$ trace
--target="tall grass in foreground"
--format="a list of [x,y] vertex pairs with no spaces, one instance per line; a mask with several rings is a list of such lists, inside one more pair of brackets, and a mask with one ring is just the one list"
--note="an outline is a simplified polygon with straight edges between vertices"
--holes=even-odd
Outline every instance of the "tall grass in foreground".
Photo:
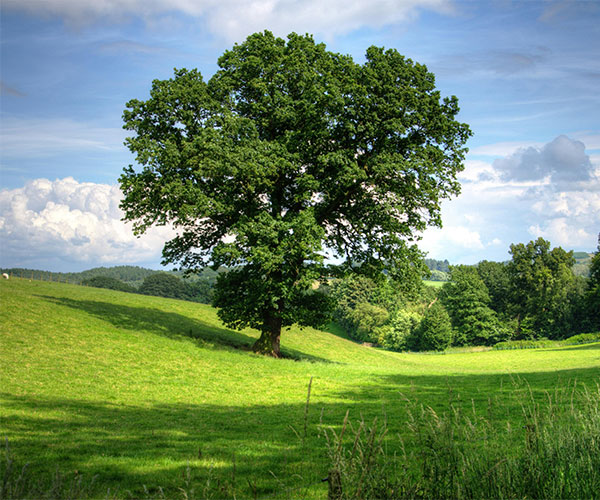
[[447,412],[440,414],[429,407],[412,403],[408,415],[408,424],[412,434],[411,442],[399,455],[387,452],[388,429],[386,420],[368,425],[363,419],[354,425],[345,418],[340,431],[326,430],[329,461],[329,499],[412,499],[416,498],[457,499],[512,499],[519,498],[542,499],[587,499],[600,498],[600,384],[591,391],[585,388],[578,390],[573,386],[548,393],[545,403],[536,402],[532,394],[522,405],[522,428],[512,428],[508,422],[500,423],[478,415],[475,410],[466,413],[451,404]]

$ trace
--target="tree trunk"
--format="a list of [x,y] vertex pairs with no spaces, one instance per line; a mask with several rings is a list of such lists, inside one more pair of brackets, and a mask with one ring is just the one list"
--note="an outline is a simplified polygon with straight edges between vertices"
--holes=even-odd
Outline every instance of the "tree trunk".
[[264,329],[262,330],[260,338],[255,342],[252,349],[257,353],[270,356],[277,358],[281,358],[280,347],[280,339],[282,324],[281,317],[271,316],[265,320]]

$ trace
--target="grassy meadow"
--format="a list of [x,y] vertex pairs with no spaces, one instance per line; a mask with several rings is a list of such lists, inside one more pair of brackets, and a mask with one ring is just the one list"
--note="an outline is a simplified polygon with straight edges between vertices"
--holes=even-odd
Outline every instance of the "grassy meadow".
[[424,408],[436,416],[461,412],[473,421],[484,417],[491,427],[513,430],[496,446],[503,446],[507,455],[522,445],[527,436],[525,403],[578,407],[582,388],[597,393],[600,379],[600,344],[529,350],[437,353],[394,353],[355,344],[333,326],[327,331],[294,328],[282,334],[282,350],[288,358],[279,360],[261,357],[248,351],[258,333],[249,329],[238,333],[222,327],[212,307],[194,303],[59,283],[13,279],[0,281],[0,436],[2,443],[0,471],[13,482],[13,494],[20,491],[15,484],[22,473],[28,479],[31,492],[61,483],[63,488],[80,488],[74,496],[130,498],[326,498],[331,431],[340,434],[346,413],[350,422],[386,421],[385,445],[391,454],[419,448],[410,420]]

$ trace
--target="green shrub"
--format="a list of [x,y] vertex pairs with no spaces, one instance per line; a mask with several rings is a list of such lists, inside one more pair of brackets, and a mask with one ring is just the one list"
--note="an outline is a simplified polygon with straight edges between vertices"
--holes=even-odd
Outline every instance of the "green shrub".
[[414,335],[416,330],[422,319],[422,315],[413,311],[403,309],[397,312],[390,325],[381,330],[378,341],[384,348],[397,351],[403,351],[408,349],[410,337]]
[[415,332],[414,338],[409,341],[411,348],[416,348],[423,351],[442,351],[449,347],[452,341],[452,328],[449,316],[442,303],[436,302],[427,309],[424,316]]
[[137,292],[137,289],[132,286],[125,283],[117,278],[105,276],[96,276],[84,280],[80,283],[85,286],[90,286],[98,288],[103,288],[133,293],[133,292]]
[[565,345],[582,344],[600,342],[600,332],[595,332],[597,333],[592,333],[580,334],[569,337],[564,342]]
[[561,341],[549,340],[545,338],[537,340],[516,340],[500,342],[494,345],[494,349],[502,350],[511,349],[532,349],[539,348],[558,347],[568,345],[575,345],[600,342],[600,332],[594,333],[578,334]]
[[368,342],[377,342],[377,329],[386,323],[389,318],[389,313],[382,307],[365,302],[360,302],[352,312],[351,317],[352,321],[355,326],[355,339]]
[[551,340],[545,339],[533,340],[515,340],[500,342],[494,345],[493,348],[498,350],[519,349],[532,349],[541,348],[556,347],[562,345],[560,341],[555,341]]

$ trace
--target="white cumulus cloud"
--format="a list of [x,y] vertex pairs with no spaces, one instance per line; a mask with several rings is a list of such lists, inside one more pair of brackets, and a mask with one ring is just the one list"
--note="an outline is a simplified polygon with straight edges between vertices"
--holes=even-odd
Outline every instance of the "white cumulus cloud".
[[[474,263],[480,260],[506,260],[509,243],[526,242],[539,236],[549,240],[552,245],[570,249],[591,251],[595,248],[600,226],[600,161],[598,155],[586,154],[598,148],[597,134],[577,134],[578,140],[562,135],[545,144],[504,143],[476,148],[471,153],[465,169],[461,174],[462,194],[455,199],[442,204],[443,229],[427,229],[420,245],[432,258],[447,258],[453,263]],[[496,160],[485,161],[480,157],[500,155]]]
[[164,242],[173,237],[173,231],[165,227],[152,229],[139,239],[134,236],[130,225],[121,221],[123,214],[119,206],[122,194],[118,186],[113,185],[79,182],[72,178],[56,180],[38,179],[29,182],[22,188],[0,191],[0,217],[1,267],[28,267],[45,265],[50,270],[73,270],[100,265],[138,264],[154,262],[158,263]]
[[587,232],[585,228],[577,227],[572,225],[572,221],[566,218],[555,218],[542,226],[536,225],[530,227],[529,232],[533,238],[541,237],[550,241],[555,246],[560,246],[568,250],[577,247],[587,245],[596,236]]
[[493,166],[505,180],[514,180],[521,181],[542,179],[548,176],[554,183],[582,182],[590,181],[593,170],[589,156],[585,152],[585,143],[562,135],[540,148],[532,146],[520,149],[509,156],[495,160]]
[[[587,247],[591,250],[600,230],[600,189],[590,190],[570,191],[558,192],[547,190],[539,193],[539,198],[532,204],[532,210],[537,216],[540,222],[531,226],[528,231],[535,237],[543,237],[555,243],[568,249],[576,247]],[[600,187],[600,182],[595,182],[596,188]]]

